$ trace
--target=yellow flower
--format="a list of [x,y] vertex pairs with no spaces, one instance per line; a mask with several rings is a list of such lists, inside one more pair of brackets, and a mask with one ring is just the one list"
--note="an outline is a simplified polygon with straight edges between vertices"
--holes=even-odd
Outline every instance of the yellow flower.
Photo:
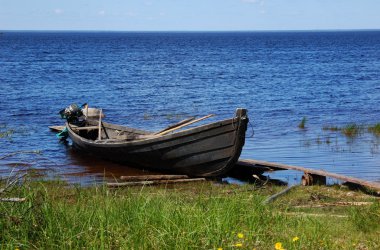
[[216,249],[218,250],[222,250],[224,249],[220,247],[218,248]]
[[275,242],[275,249],[278,250],[282,250],[283,249],[282,244],[281,242],[277,242],[276,244]]
[[233,246],[238,247],[242,247],[244,245],[241,243],[237,243]]
[[293,238],[292,241],[295,242],[299,240],[299,236],[298,238],[297,236]]
[[242,233],[238,233],[237,236],[238,238],[243,239],[244,238],[244,234]]

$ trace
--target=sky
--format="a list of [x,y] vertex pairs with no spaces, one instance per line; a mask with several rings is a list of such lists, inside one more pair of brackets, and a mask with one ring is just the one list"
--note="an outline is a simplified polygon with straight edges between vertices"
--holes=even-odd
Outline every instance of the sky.
[[0,0],[0,30],[88,30],[111,31],[250,31],[273,30],[329,30],[352,29],[380,29],[380,0],[139,0],[4,0]]

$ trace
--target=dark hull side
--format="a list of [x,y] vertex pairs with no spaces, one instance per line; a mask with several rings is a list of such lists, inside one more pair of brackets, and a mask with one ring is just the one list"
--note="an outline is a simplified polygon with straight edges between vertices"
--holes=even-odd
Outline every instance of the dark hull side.
[[217,122],[172,134],[163,136],[157,138],[134,141],[114,142],[110,143],[90,140],[81,137],[69,128],[69,135],[74,143],[75,148],[85,151],[109,160],[129,165],[130,166],[193,176],[220,176],[227,172],[236,162],[238,159],[245,141],[245,136],[248,120],[246,116],[246,110],[238,109],[237,114],[235,118]]

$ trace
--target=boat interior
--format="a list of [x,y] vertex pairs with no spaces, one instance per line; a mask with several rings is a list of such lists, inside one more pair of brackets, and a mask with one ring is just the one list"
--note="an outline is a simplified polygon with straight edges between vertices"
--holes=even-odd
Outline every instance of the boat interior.
[[153,134],[152,132],[141,130],[136,129],[118,125],[106,123],[107,122],[101,122],[101,128],[99,128],[99,121],[93,120],[86,120],[85,124],[81,126],[70,125],[72,130],[80,136],[89,140],[98,141],[96,140],[117,141],[127,141],[134,140],[151,138]]
[[80,136],[89,140],[98,141],[109,142],[116,141],[127,141],[149,139],[165,135],[169,133],[173,132],[190,125],[202,121],[215,115],[210,114],[197,119],[195,117],[191,117],[169,126],[162,130],[157,132],[151,132],[143,130],[107,123],[101,120],[102,116],[101,112],[100,115],[88,118],[82,121],[80,126],[70,124],[71,129]]

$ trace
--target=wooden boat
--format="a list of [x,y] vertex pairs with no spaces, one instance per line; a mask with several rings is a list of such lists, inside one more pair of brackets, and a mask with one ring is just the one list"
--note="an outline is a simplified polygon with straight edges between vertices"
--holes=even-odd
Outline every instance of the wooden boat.
[[[72,141],[75,148],[109,160],[125,164],[129,166],[193,176],[219,176],[224,174],[235,164],[239,157],[245,141],[245,133],[247,128],[248,118],[246,109],[237,109],[235,117],[228,119],[211,123],[176,132],[167,133],[184,125],[174,126],[161,133],[155,133],[123,126],[117,125],[95,120],[87,119],[84,127],[78,127],[67,122],[66,125],[68,134]],[[189,122],[184,122],[186,126]]]

